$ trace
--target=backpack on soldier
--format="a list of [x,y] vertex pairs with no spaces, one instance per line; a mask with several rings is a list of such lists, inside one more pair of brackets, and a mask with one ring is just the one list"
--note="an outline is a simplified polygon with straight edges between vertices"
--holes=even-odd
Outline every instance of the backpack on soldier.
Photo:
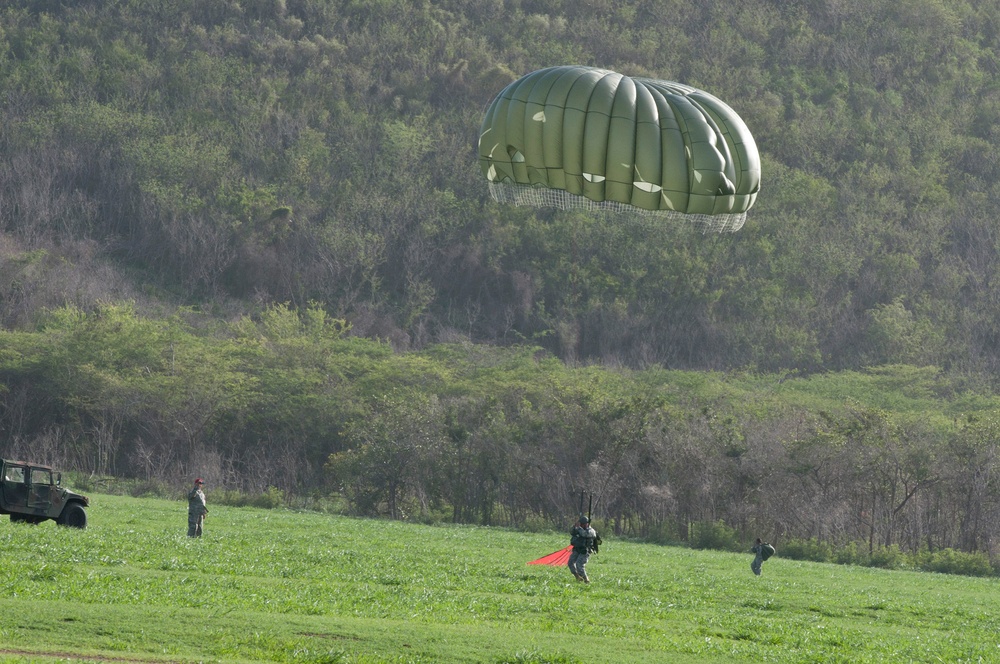
[[775,552],[775,548],[771,545],[767,543],[763,543],[761,546],[761,559],[764,561],[768,560]]

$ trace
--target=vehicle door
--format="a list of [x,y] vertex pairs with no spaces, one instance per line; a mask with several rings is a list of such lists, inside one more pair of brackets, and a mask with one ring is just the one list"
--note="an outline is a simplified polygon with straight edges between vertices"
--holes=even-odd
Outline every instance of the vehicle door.
[[28,499],[28,489],[26,481],[28,478],[28,470],[26,466],[20,465],[6,464],[4,475],[2,482],[3,500],[8,509],[25,509]]
[[52,470],[41,468],[30,468],[30,479],[28,491],[28,501],[27,506],[29,509],[39,513],[48,511],[52,503],[51,493],[53,488],[52,483]]

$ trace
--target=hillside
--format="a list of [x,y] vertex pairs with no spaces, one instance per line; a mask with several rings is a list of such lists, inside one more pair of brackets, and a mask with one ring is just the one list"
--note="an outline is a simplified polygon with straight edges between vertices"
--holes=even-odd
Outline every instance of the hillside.
[[[584,489],[600,495],[599,509],[618,534],[667,541],[757,533],[861,551],[957,549],[991,556],[1000,525],[1000,445],[995,388],[1000,349],[998,255],[992,208],[998,165],[1000,7],[988,2],[641,2],[490,0],[13,1],[0,11],[0,451],[101,477],[128,477],[139,491],[167,494],[198,474],[233,492],[321,501],[335,495],[351,514],[535,528],[560,522]],[[686,83],[725,99],[750,126],[763,158],[763,188],[745,226],[737,234],[703,235],[696,227],[500,205],[489,199],[474,149],[484,109],[508,82],[535,69],[571,62]]]
[[[18,0],[1,9],[0,127],[0,322],[30,329],[46,306],[128,300],[153,313],[189,304],[224,317],[275,302],[320,303],[331,316],[350,320],[355,334],[390,340],[398,350],[459,338],[499,344],[531,340],[566,360],[687,369],[832,370],[890,363],[928,364],[968,373],[992,373],[997,362],[997,251],[991,207],[996,179],[998,12],[994,2],[823,3],[752,2],[526,2],[286,0],[70,3]],[[763,190],[743,232],[706,237],[688,227],[614,223],[584,215],[502,207],[490,201],[475,162],[475,142],[484,107],[512,78],[542,67],[575,63],[683,82],[709,91],[736,108],[754,134],[764,159]]]

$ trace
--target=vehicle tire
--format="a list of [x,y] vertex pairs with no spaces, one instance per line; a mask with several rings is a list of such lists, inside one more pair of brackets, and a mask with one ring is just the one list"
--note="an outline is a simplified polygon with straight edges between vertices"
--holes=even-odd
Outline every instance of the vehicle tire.
[[22,514],[16,513],[10,513],[10,521],[13,523],[24,522],[28,520],[26,516]]
[[62,513],[57,521],[58,524],[61,525],[83,529],[87,527],[87,515],[85,509],[78,503],[74,502],[65,506]]

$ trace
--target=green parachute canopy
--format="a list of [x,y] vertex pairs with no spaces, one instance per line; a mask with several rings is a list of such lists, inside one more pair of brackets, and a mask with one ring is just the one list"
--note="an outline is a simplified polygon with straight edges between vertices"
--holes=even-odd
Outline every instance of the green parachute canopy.
[[707,230],[735,231],[741,228],[759,190],[761,172],[759,154],[752,135],[741,118],[721,100],[696,88],[673,82],[625,76],[612,71],[584,66],[560,66],[538,70],[511,83],[492,101],[485,114],[479,138],[479,162],[493,197],[497,202],[562,208],[604,209],[688,220],[704,224]]

